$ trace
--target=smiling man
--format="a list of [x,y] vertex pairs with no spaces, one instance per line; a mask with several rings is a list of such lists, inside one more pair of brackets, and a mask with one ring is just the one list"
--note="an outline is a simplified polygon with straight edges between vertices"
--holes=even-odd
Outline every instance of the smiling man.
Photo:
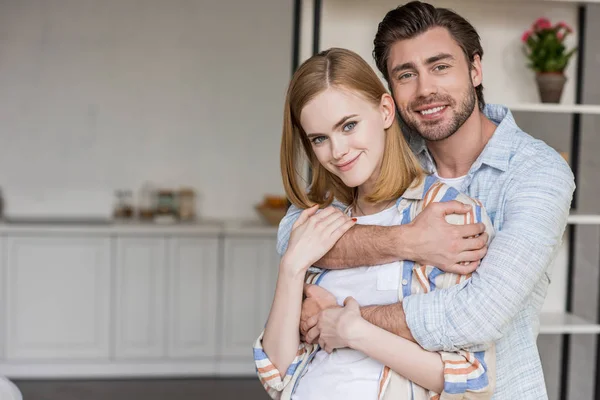
[[[388,13],[380,24],[374,42],[374,56],[377,66],[388,82],[412,148],[426,170],[442,181],[481,201],[493,221],[496,235],[477,270],[477,260],[483,256],[480,245],[467,237],[474,233],[459,230],[444,221],[446,213],[459,212],[458,207],[442,203],[432,204],[409,224],[393,227],[354,225],[316,265],[329,269],[381,264],[394,260],[411,260],[435,266],[446,272],[473,273],[472,278],[449,289],[407,296],[401,303],[360,308],[365,319],[393,333],[415,341],[428,351],[480,351],[495,341],[497,354],[495,399],[547,399],[547,393],[536,343],[540,312],[549,284],[549,267],[561,242],[575,185],[571,169],[554,149],[520,130],[507,107],[485,104],[483,93],[482,49],[478,33],[470,23],[452,11],[419,2],[411,2]],[[316,342],[319,338],[335,336],[335,323],[346,311],[322,288],[311,284],[306,290],[307,299],[303,305],[301,329],[307,341]],[[292,207],[280,224],[278,251],[284,253],[292,226],[302,210]],[[406,285],[412,278],[411,263],[405,263],[401,284]]]

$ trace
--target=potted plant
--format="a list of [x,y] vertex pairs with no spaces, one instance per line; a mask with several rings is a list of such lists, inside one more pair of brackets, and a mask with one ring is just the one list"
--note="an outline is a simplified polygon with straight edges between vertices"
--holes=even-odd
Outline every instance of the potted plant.
[[529,61],[528,67],[535,71],[537,83],[541,101],[545,103],[559,103],[566,80],[564,72],[572,55],[576,52],[576,48],[567,51],[565,44],[565,39],[569,34],[573,32],[572,28],[562,21],[553,26],[547,18],[539,18],[533,25],[531,29],[523,33],[522,38],[525,53]]

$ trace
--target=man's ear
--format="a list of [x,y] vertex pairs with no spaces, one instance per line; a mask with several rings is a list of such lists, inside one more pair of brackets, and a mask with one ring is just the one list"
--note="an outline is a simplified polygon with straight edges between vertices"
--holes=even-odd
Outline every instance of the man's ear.
[[393,97],[386,93],[381,96],[380,108],[382,115],[384,125],[384,129],[388,129],[392,124],[394,122],[396,110],[395,105]]
[[480,56],[477,54],[473,56],[473,60],[471,64],[471,68],[470,73],[473,86],[474,87],[476,87],[482,84],[483,78],[481,60]]

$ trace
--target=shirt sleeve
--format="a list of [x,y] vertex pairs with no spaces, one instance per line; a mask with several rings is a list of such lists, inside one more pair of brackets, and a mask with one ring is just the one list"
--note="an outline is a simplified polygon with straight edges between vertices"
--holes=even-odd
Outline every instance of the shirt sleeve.
[[288,244],[293,225],[299,217],[302,211],[302,210],[294,205],[291,205],[287,211],[286,215],[282,219],[279,224],[277,236],[277,251],[280,256],[284,256],[283,255],[287,249]]
[[503,215],[495,216],[502,219],[503,227],[489,245],[487,255],[469,280],[447,289],[409,296],[403,300],[407,323],[412,335],[423,348],[430,351],[458,351],[462,349],[474,351],[500,339],[503,335],[505,328],[521,309],[547,270],[559,247],[566,224],[573,192],[575,186],[572,171],[560,156],[553,154],[528,158],[515,173],[514,177],[504,189],[506,202]]
[[313,346],[302,342],[299,344],[298,351],[295,358],[284,374],[277,370],[264,351],[262,346],[263,332],[256,341],[253,347],[255,365],[258,377],[261,383],[269,395],[273,399],[279,399],[284,390],[291,390],[291,387],[297,379],[303,367],[309,360],[309,356],[313,350]]
[[441,357],[444,364],[444,391],[438,398],[441,400],[486,400],[492,397],[495,387],[495,379],[496,375],[495,364],[496,356],[495,347],[493,344],[488,350],[479,352],[457,351],[459,352],[440,352]]

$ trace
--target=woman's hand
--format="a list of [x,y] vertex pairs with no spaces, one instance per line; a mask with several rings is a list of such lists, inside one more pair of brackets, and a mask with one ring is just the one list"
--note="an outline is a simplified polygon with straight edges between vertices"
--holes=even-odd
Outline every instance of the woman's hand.
[[351,347],[351,343],[358,338],[362,334],[361,325],[367,322],[361,316],[359,305],[355,299],[351,297],[347,297],[344,302],[344,307],[340,307],[330,308],[322,311],[318,323],[306,336],[311,337],[319,333],[319,338],[318,342],[321,348],[330,354],[334,349],[340,348]]
[[293,274],[305,273],[308,268],[324,256],[335,244],[341,237],[346,232],[356,223],[356,219],[351,218],[332,206],[330,206],[317,213],[318,205],[316,205],[303,211],[293,226],[289,241],[287,250],[282,259],[282,268]]

